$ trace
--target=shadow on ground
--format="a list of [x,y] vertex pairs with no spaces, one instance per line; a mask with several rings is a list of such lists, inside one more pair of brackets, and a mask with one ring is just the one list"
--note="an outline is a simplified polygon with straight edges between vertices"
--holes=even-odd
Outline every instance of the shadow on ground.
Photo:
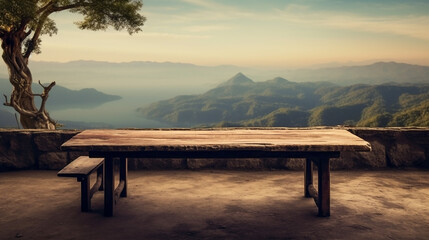
[[184,171],[130,171],[129,176],[129,197],[120,200],[115,210],[114,217],[106,218],[102,216],[103,204],[103,196],[101,192],[96,194],[92,201],[92,213],[80,213],[80,183],[68,178],[58,178],[55,171],[29,171],[0,173],[0,239],[429,239],[429,171],[408,170],[356,171],[334,171],[331,177],[331,218],[317,218],[317,209],[312,199],[303,198],[303,173],[291,171]]

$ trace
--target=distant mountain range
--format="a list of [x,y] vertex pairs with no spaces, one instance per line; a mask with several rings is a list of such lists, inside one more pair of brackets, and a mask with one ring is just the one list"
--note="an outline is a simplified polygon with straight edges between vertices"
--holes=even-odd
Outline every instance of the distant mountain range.
[[147,118],[166,122],[174,125],[187,127],[200,125],[213,126],[293,126],[340,125],[373,126],[429,126],[429,84],[401,84],[393,83],[377,85],[360,84],[348,86],[341,86],[328,82],[293,82],[279,77],[263,82],[255,82],[240,72],[227,81],[201,95],[194,95],[180,96],[167,100],[157,102],[145,107],[141,107],[137,111]]
[[[141,107],[138,111],[149,118],[180,126],[210,125],[222,123],[250,126],[274,126],[280,125],[295,126],[344,124],[359,125],[393,125],[408,124],[425,125],[419,116],[424,114],[427,89],[425,85],[429,83],[429,67],[395,62],[379,62],[367,65],[294,70],[288,69],[262,69],[232,66],[200,66],[191,64],[175,63],[140,62],[116,63],[89,61],[75,61],[66,63],[50,62],[31,62],[30,67],[36,80],[40,79],[44,82],[56,81],[58,85],[51,91],[47,106],[48,110],[56,110],[72,108],[91,108],[110,101],[118,100],[120,95],[127,99],[134,99],[141,95]],[[0,67],[0,94],[10,94],[10,83],[3,78],[7,78],[7,72],[3,63]],[[148,92],[159,93],[155,99],[165,99],[178,95],[187,94],[147,106],[153,97]],[[385,91],[399,91],[396,101],[385,95]],[[226,82],[221,82],[238,72],[245,72],[250,78],[240,74]],[[41,92],[40,86],[34,85],[34,92]],[[335,94],[340,95],[333,101],[329,101]],[[421,114],[411,121],[411,115]],[[109,95],[101,92],[109,92],[117,95]],[[337,119],[329,119],[335,115]],[[267,79],[273,80],[260,82]]]
[[429,83],[429,67],[402,63],[390,62],[378,62],[373,64],[361,66],[352,66],[329,68],[316,69],[314,70],[305,69],[293,71],[289,74],[288,78],[298,82],[305,81],[327,81],[341,85],[362,84],[379,84],[396,82],[397,83]]
[[[295,82],[308,82],[327,81],[341,85],[362,84],[379,84],[392,82],[401,83],[429,83],[429,66],[423,66],[392,62],[379,62],[367,65],[322,68],[318,69],[287,69],[283,68],[273,69],[252,68],[227,65],[219,66],[202,66],[191,64],[163,62],[134,62],[116,63],[93,61],[74,61],[65,63],[53,62],[31,62],[30,67],[35,78],[44,82],[56,81],[60,85],[65,86],[71,89],[94,88],[103,91],[121,90],[125,93],[131,89],[164,88],[179,89],[178,94],[188,93],[197,94],[215,87],[223,80],[239,72],[244,72],[253,79],[260,81],[280,76]],[[0,65],[0,76],[8,76],[5,67]]]

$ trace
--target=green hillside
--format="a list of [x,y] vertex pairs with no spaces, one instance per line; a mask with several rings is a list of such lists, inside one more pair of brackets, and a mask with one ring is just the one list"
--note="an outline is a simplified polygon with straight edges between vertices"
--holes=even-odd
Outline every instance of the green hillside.
[[137,109],[144,117],[165,122],[178,126],[194,126],[198,125],[215,126],[288,126],[295,127],[323,125],[327,126],[342,125],[367,126],[429,126],[429,84],[411,84],[354,85],[345,87],[326,82],[306,82],[302,83],[292,82],[282,78],[277,78],[263,82],[255,82],[240,73],[227,81],[201,95],[180,96],[167,100],[154,103],[146,107]]

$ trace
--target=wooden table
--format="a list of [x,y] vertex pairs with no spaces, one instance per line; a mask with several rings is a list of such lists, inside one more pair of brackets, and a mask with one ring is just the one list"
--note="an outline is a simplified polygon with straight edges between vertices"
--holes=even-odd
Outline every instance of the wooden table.
[[[345,130],[339,129],[239,129],[209,129],[198,130],[194,129],[168,130],[86,130],[78,134],[61,146],[62,150],[88,152],[90,157],[105,157],[104,192],[104,216],[112,216],[117,198],[127,196],[127,158],[131,157],[146,158],[277,158],[281,157],[288,158],[306,158],[304,177],[304,193],[306,197],[313,197],[318,207],[318,215],[325,217],[330,215],[330,159],[339,157],[341,151],[371,151],[369,143]],[[121,182],[115,190],[114,184],[114,158],[120,158],[119,177]],[[313,162],[318,166],[318,189],[313,188]]]

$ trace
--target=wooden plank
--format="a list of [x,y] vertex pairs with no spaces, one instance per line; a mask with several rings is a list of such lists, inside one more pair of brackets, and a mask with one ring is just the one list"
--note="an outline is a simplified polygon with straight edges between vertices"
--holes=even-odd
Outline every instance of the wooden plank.
[[103,157],[107,155],[119,158],[125,156],[131,158],[222,158],[276,158],[280,157],[285,158],[305,158],[310,157],[315,155],[319,156],[323,156],[331,158],[338,158],[341,154],[338,152],[297,152],[279,151],[275,151],[241,150],[242,151],[234,150],[235,151],[227,150],[223,151],[116,151],[112,152],[108,151],[90,151],[89,154],[90,157]]
[[319,159],[318,172],[318,203],[317,205],[319,209],[318,214],[318,215],[322,217],[326,217],[330,216],[330,163],[329,159],[321,159],[323,158]]
[[62,145],[62,150],[97,151],[125,151],[129,152],[136,151],[222,151],[226,150],[235,151],[248,150],[271,151],[365,151],[370,151],[370,147],[369,143],[345,130],[339,129],[298,129],[278,130],[256,129],[226,129],[216,130],[212,129],[210,130],[86,130],[71,139]]
[[65,167],[60,171],[56,174],[60,177],[76,177],[78,178],[85,177],[91,173],[96,169],[103,164],[104,159],[102,158],[90,158],[87,156],[80,156]]
[[310,192],[309,190],[309,186],[311,185],[312,187],[313,183],[313,164],[311,159],[309,158],[307,158],[304,167],[304,196],[308,198],[311,197],[312,197]]
[[120,164],[119,175],[119,179],[122,184],[123,181],[124,185],[123,188],[120,193],[120,197],[127,197],[127,188],[128,170],[128,159],[124,157],[120,158]]
[[121,180],[118,185],[114,192],[114,197],[115,203],[116,205],[119,200],[119,198],[120,198],[125,186],[125,181],[123,180]]
[[105,171],[104,178],[105,176],[104,199],[104,216],[109,217],[113,216],[114,208],[114,166],[114,162],[112,157],[106,157],[105,160]]
[[81,211],[84,212],[88,212],[91,208],[91,204],[90,187],[90,179],[86,177],[82,179],[81,184]]
[[308,185],[308,188],[309,196],[313,198],[315,202],[316,206],[320,207],[319,206],[318,193],[313,184],[309,184],[311,185]]
[[102,185],[103,181],[103,175],[97,175],[97,179],[95,184],[92,186],[90,191],[89,198],[91,199],[96,192],[99,191]]

